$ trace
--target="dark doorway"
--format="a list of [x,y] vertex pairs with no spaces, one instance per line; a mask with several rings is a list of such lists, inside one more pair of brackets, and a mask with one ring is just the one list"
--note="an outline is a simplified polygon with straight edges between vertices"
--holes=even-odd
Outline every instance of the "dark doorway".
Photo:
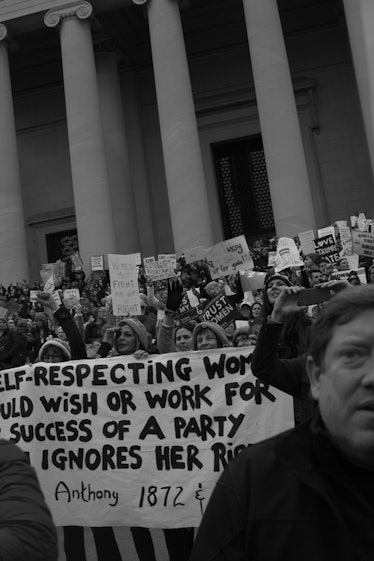
[[223,224],[225,240],[243,234],[248,240],[258,238],[263,234],[275,234],[274,220],[265,160],[261,137],[257,136],[212,145]]
[[46,234],[47,256],[49,264],[60,260],[66,261],[70,255],[79,252],[77,230],[74,229],[48,234]]

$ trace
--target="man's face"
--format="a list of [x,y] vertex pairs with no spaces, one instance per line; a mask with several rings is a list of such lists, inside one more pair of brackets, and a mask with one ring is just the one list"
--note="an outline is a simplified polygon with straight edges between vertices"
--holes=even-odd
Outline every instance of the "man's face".
[[311,281],[313,286],[315,286],[323,282],[322,275],[323,274],[319,271],[315,271],[311,273]]
[[307,368],[311,383],[312,395],[318,402],[321,415],[333,443],[352,461],[357,464],[370,469],[374,468],[374,312],[373,308],[359,314],[347,324],[336,326],[325,353],[323,363],[320,368],[314,364],[312,358],[308,358]]

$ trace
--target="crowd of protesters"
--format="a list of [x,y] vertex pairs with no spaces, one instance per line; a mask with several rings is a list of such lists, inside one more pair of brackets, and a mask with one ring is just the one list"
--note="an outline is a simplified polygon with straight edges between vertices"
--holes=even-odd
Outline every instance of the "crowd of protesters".
[[[43,290],[43,283],[37,280],[32,285],[23,280],[6,287],[0,286],[0,370],[40,361],[53,362],[74,359],[134,354],[139,359],[146,353],[204,350],[233,346],[249,346],[258,343],[254,356],[254,373],[294,397],[296,423],[302,420],[311,412],[310,400],[306,399],[307,389],[301,375],[290,389],[288,372],[283,384],[284,373],[276,360],[304,357],[308,344],[309,328],[318,315],[321,304],[307,307],[283,302],[281,295],[297,293],[304,288],[335,285],[331,281],[333,270],[341,271],[349,269],[348,259],[343,256],[334,266],[316,253],[302,255],[305,266],[276,272],[268,264],[269,253],[275,251],[277,239],[257,240],[250,248],[255,271],[264,271],[266,275],[263,288],[243,293],[239,274],[212,281],[207,263],[203,260],[187,264],[183,257],[178,259],[174,278],[156,282],[146,276],[143,267],[139,266],[140,315],[129,318],[117,318],[112,314],[109,273],[104,271],[86,277],[82,270],[76,270],[61,279],[55,287],[62,299],[61,307]],[[178,313],[183,300],[192,308],[198,306],[207,307],[223,295],[232,305],[236,313],[232,323],[224,328],[215,322],[198,320],[178,322]],[[193,529],[186,528],[179,530],[164,530],[170,561],[188,561],[193,543]],[[122,560],[111,528],[93,529],[99,561],[110,558],[116,561]],[[85,557],[82,528],[66,527],[65,532],[65,553],[68,561],[84,561]],[[144,528],[132,528],[134,542],[140,561],[156,561],[150,532]],[[359,266],[364,267],[367,283],[374,283],[374,265],[372,259],[360,258]],[[70,289],[79,290],[79,298],[74,301],[64,300],[64,293]],[[356,271],[350,271],[346,282],[356,286],[361,283]],[[275,381],[265,376],[272,370],[277,374]]]

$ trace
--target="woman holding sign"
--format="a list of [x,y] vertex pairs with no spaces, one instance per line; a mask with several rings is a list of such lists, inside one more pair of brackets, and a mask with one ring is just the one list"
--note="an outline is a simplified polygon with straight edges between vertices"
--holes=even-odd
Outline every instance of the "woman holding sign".
[[[74,320],[65,306],[58,304],[50,294],[46,293],[38,293],[38,300],[42,305],[52,311],[56,320],[65,332],[68,342],[55,338],[47,339],[41,347],[39,353],[38,360],[46,362],[62,362],[70,360],[86,359],[87,357],[85,345]],[[122,561],[121,556],[112,527],[93,527],[92,530],[96,548],[98,561]],[[64,548],[66,557],[66,561],[86,561],[86,557],[84,539],[84,528],[80,526],[63,526],[64,536]]]

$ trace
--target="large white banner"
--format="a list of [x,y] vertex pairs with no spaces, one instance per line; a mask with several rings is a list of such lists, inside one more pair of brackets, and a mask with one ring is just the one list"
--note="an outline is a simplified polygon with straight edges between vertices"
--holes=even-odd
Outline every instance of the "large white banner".
[[242,348],[148,356],[143,362],[130,357],[120,357],[53,364],[42,363],[0,372],[0,395],[1,437],[13,440],[30,455],[30,460],[37,472],[56,525],[173,527],[198,526],[216,480],[228,461],[246,446],[293,426],[292,398],[252,377],[250,366],[251,348]]

